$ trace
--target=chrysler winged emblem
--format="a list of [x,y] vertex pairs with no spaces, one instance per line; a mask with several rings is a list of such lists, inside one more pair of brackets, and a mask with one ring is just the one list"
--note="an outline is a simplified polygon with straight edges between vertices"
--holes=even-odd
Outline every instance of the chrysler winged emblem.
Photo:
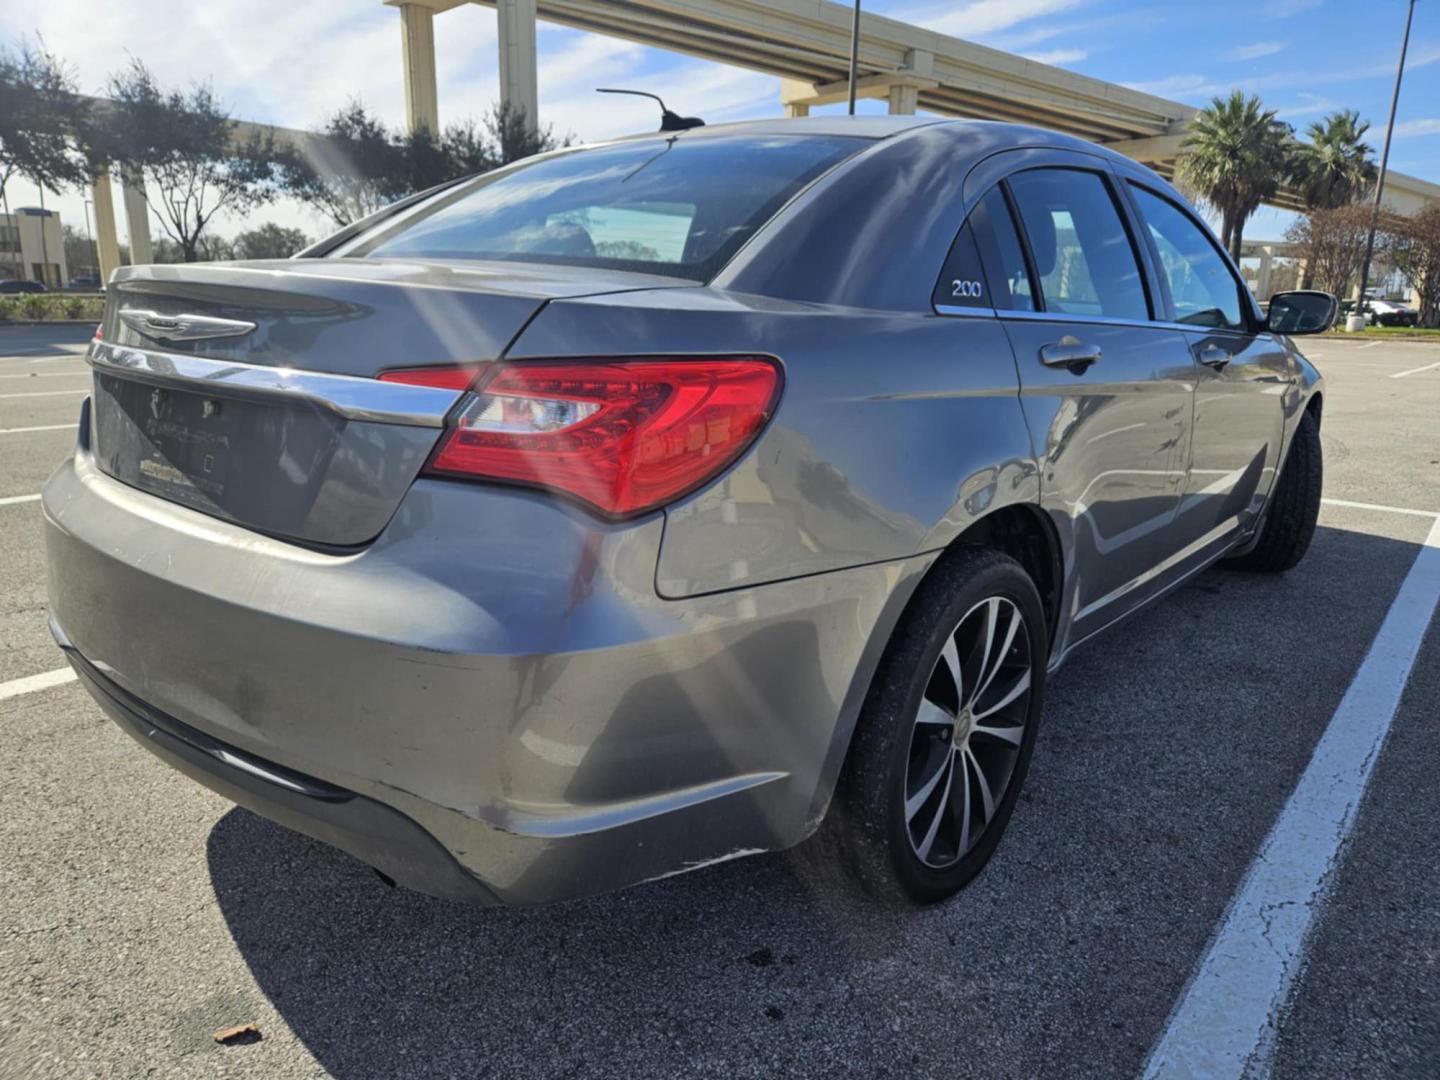
[[142,335],[166,341],[189,341],[242,336],[255,330],[256,324],[248,321],[193,314],[166,315],[150,310],[123,308],[118,313],[122,322]]

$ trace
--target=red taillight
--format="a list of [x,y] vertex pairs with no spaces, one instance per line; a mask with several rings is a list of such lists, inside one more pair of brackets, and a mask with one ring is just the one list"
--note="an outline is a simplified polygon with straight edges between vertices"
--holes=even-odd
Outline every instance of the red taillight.
[[[431,473],[511,481],[566,492],[613,516],[632,515],[663,505],[714,477],[742,453],[765,425],[779,393],[781,371],[772,360],[756,357],[525,363],[495,368],[461,404],[455,424],[445,435],[427,467]],[[408,382],[413,371],[389,373]]]

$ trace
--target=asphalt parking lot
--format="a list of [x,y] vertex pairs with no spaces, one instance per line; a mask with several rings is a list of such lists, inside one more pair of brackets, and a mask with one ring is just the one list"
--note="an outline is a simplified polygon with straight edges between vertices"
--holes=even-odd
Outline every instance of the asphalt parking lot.
[[[1296,571],[1269,579],[1216,568],[1077,654],[1054,678],[1028,785],[1000,853],[979,880],[952,903],[906,915],[876,914],[817,890],[788,855],[749,858],[602,898],[531,910],[481,910],[387,889],[362,865],[230,805],[159,764],[107,721],[78,686],[33,679],[63,665],[46,632],[41,515],[33,496],[69,447],[86,380],[83,331],[0,327],[0,1076],[12,1077],[672,1077],[676,1076],[1117,1077],[1136,1075],[1176,1026],[1177,1004],[1233,916],[1265,838],[1287,812],[1334,719],[1388,721],[1390,732],[1336,861],[1316,892],[1267,900],[1274,912],[1304,913],[1308,945],[1287,967],[1288,994],[1266,1018],[1265,1053],[1251,1071],[1282,1077],[1440,1077],[1440,621],[1419,622],[1414,667],[1366,658],[1393,609],[1426,601],[1417,558],[1440,533],[1440,345],[1317,338],[1308,350],[1329,381],[1324,430],[1327,500],[1312,551]],[[251,1020],[261,1041],[220,1047],[210,1033]]]

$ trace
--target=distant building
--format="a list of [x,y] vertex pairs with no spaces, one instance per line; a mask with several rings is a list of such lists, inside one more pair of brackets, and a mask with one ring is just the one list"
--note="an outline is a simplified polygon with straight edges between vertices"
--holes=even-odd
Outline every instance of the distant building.
[[21,279],[40,281],[52,289],[60,287],[69,280],[60,215],[54,211],[33,207],[21,207],[9,214],[0,214],[0,280]]

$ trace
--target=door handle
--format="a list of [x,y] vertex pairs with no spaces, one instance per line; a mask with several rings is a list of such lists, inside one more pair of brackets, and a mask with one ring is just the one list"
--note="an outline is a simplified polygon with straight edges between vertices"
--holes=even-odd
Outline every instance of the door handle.
[[1042,346],[1040,350],[1040,359],[1043,364],[1050,367],[1065,367],[1075,374],[1079,374],[1090,365],[1101,359],[1102,353],[1100,346],[1092,344],[1083,344],[1072,335],[1065,335],[1057,342]]
[[1197,351],[1196,357],[1199,363],[1218,371],[1230,363],[1233,358],[1228,351],[1210,342]]

